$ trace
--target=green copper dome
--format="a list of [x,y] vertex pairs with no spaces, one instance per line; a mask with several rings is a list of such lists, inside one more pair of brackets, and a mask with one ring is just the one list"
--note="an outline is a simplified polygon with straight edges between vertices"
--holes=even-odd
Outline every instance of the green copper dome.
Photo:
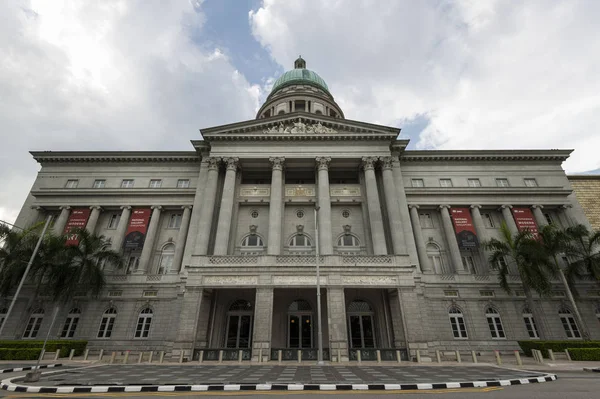
[[300,57],[295,62],[295,69],[286,72],[276,80],[272,88],[271,94],[284,87],[289,85],[304,84],[314,86],[329,93],[328,87],[325,81],[316,73],[310,70],[306,69],[306,62]]

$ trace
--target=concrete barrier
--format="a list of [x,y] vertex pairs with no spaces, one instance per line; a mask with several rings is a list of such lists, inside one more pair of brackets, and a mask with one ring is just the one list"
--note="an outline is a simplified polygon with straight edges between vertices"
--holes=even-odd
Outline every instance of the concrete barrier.
[[104,353],[104,349],[100,349],[98,357],[99,362],[100,361],[102,361]]
[[301,363],[302,361],[302,352],[303,351],[299,350],[297,352],[298,363]]
[[548,355],[550,360],[554,361],[556,360],[552,349],[548,349]]
[[496,350],[494,351],[497,365],[501,365],[502,363],[500,352],[501,351]]
[[515,356],[517,364],[517,365],[521,366],[523,365],[521,357],[519,351],[514,351]]
[[59,359],[60,355],[61,348],[58,348],[55,353],[53,360],[55,360],[55,361]]
[[376,353],[377,363],[381,363],[381,355],[380,350],[376,350]]
[[565,351],[564,351],[568,361],[572,361],[570,354],[568,350],[569,349],[565,349]]
[[239,350],[238,355],[238,363],[242,363],[243,359],[243,350]]
[[129,357],[130,353],[130,352],[128,349],[125,353],[125,355],[123,359],[123,364],[127,364],[128,362]]
[[69,360],[73,360],[73,358],[75,354],[75,349],[71,349],[69,355]]
[[223,359],[223,350],[219,350],[218,362],[221,363],[222,363]]
[[116,353],[114,350],[111,355],[111,357],[109,363],[112,364],[115,362],[116,357]]
[[417,349],[416,352],[416,357],[417,363],[421,363],[421,358],[420,349]]
[[477,356],[475,351],[471,351],[471,355],[473,363],[478,363]]
[[278,363],[281,364],[282,362],[282,350],[280,350],[282,349],[278,350]]
[[441,357],[440,350],[436,350],[435,352],[436,356],[436,359],[437,363],[441,363],[442,361],[441,362]]
[[84,352],[84,361],[87,361],[88,359],[89,353],[89,349],[86,348]]
[[143,353],[142,350],[139,354],[137,363],[140,364],[142,363],[143,357]]
[[149,354],[148,359],[148,363],[150,363],[151,364],[153,360],[153,357],[154,351],[150,351]]
[[199,354],[199,363],[202,363],[203,362],[204,352],[202,349]]
[[184,355],[184,350],[181,350],[180,353],[179,359],[179,363],[183,363]]
[[401,352],[398,350],[396,350],[396,354],[397,362],[400,363],[402,362],[401,356]]
[[161,365],[164,361],[165,351],[161,351],[159,357],[159,363],[161,363]]
[[356,354],[358,363],[361,363],[362,359],[361,358],[361,351],[359,350],[357,350]]
[[456,359],[458,363],[461,363],[462,361],[460,353],[460,351],[456,350],[455,353]]

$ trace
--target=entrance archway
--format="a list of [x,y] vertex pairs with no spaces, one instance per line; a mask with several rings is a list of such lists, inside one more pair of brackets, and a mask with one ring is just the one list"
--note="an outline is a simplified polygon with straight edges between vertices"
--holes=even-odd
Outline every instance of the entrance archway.
[[362,349],[375,348],[376,346],[374,327],[374,312],[370,304],[363,300],[355,300],[349,304],[347,311],[348,327],[349,340],[351,349]]
[[251,346],[252,329],[253,309],[252,304],[246,300],[235,300],[229,308],[227,315],[227,321],[225,341],[225,348],[250,348]]
[[300,349],[313,347],[313,313],[311,305],[305,300],[294,300],[288,308],[288,348],[296,348]]

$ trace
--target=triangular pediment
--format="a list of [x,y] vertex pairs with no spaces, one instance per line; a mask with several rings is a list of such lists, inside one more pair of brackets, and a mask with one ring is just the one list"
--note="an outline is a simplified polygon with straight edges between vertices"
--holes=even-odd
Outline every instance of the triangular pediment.
[[312,140],[353,139],[371,140],[394,139],[398,136],[400,129],[391,127],[319,115],[302,112],[292,113],[270,118],[251,120],[237,123],[202,129],[201,132],[205,140],[210,141],[233,140]]

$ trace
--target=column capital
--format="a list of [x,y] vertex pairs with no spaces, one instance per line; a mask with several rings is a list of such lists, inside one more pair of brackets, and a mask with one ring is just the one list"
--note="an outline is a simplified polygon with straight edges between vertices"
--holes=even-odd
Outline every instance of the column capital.
[[561,208],[566,209],[571,209],[573,206],[570,204],[565,204],[561,206]]
[[71,206],[60,206],[59,209],[62,210],[70,210],[71,208]]
[[380,157],[379,159],[381,164],[381,168],[384,170],[390,170],[393,168],[394,164],[394,158],[390,156],[386,156],[384,157]]
[[482,207],[482,206],[478,204],[473,204],[469,207],[472,209],[476,209],[474,208],[481,209]]
[[415,204],[410,204],[408,205],[409,209],[417,209],[417,211],[420,207],[419,205]]
[[162,206],[158,205],[155,205],[151,206],[152,211],[153,210],[158,210],[160,211],[164,208]]
[[219,166],[221,159],[217,157],[209,157],[205,159],[208,164],[208,168],[213,170],[217,170]]
[[451,207],[450,205],[446,204],[442,204],[441,206],[440,204],[438,208],[441,209],[450,209]]
[[535,204],[530,207],[533,209],[542,209],[544,208],[543,205]]
[[270,157],[269,160],[270,164],[271,163],[273,171],[274,170],[282,170],[284,165],[285,159],[285,157]]
[[316,157],[315,159],[318,171],[319,170],[328,170],[329,164],[331,161],[331,157]]
[[363,157],[362,160],[362,166],[364,170],[374,170],[375,164],[376,160],[377,162],[377,157]]
[[98,205],[94,206],[90,206],[89,209],[92,210],[96,209],[100,211],[102,211],[103,210],[101,206],[97,206]]
[[504,204],[500,206],[500,209],[509,209],[509,210],[513,208],[513,206],[508,204]]
[[120,209],[125,210],[125,209],[130,210],[132,209],[132,206],[126,205],[125,206],[121,206]]
[[226,165],[226,169],[236,171],[239,165],[239,158],[235,157],[230,157],[228,158],[223,158],[223,161]]
[[191,205],[185,205],[180,208],[182,209],[191,209],[194,207]]

